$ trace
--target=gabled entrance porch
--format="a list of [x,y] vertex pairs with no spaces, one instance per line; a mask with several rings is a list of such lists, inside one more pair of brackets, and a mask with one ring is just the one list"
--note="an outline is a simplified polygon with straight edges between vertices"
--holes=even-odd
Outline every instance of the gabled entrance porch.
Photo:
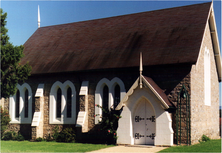
[[147,144],[169,146],[173,146],[173,136],[172,121],[170,115],[168,111],[165,111],[169,108],[170,103],[166,96],[163,92],[155,83],[152,79],[142,76],[142,89],[139,85],[139,78],[138,78],[117,107],[116,110],[123,108],[123,110],[121,114],[122,118],[120,118],[118,127],[117,132],[118,137],[117,142],[118,144],[141,145]]

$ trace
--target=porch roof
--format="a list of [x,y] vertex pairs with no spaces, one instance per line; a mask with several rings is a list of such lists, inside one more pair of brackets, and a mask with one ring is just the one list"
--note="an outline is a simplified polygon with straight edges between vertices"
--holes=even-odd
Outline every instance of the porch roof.
[[[166,109],[167,109],[174,106],[169,100],[166,95],[163,91],[152,79],[153,78],[147,77],[142,75],[141,77],[143,85],[143,87],[149,88],[160,101],[162,105],[163,108]],[[139,83],[140,77],[138,77],[138,78],[134,83],[126,94],[125,97],[124,97],[116,108],[116,110],[120,110],[125,104],[129,97],[130,96],[131,96],[136,88],[139,87]]]

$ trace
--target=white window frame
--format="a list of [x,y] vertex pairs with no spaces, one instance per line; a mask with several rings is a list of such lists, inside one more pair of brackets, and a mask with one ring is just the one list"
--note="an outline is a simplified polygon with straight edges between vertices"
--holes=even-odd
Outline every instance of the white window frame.
[[[31,124],[32,118],[32,90],[30,86],[26,83],[24,83],[21,87],[18,83],[17,86],[17,91],[18,89],[20,93],[19,114],[19,118],[16,118],[15,116],[16,98],[16,94],[12,96],[10,96],[9,101],[9,112],[11,119],[10,123],[13,124]],[[26,119],[25,116],[24,106],[25,100],[25,94],[26,88],[28,91],[28,116]]]
[[[115,87],[117,83],[120,87],[120,101],[122,100],[126,93],[125,88],[125,86],[122,80],[117,77],[115,77],[110,81],[106,78],[101,79],[97,84],[95,94],[95,105],[103,106],[102,105],[103,89],[105,85],[107,85],[109,90],[108,108],[110,111],[110,107],[113,106],[114,102],[114,99]],[[95,124],[98,124],[101,120],[102,114],[102,110],[96,106],[95,107]]]
[[210,106],[211,106],[211,69],[210,54],[210,50],[205,47],[204,56],[204,89],[205,105]]
[[[52,85],[50,92],[50,96],[49,113],[49,124],[75,124],[76,122],[76,90],[74,84],[70,81],[68,80],[62,84],[61,82],[57,81]],[[70,87],[72,91],[72,97],[71,101],[72,105],[72,109],[71,118],[67,118],[67,108],[66,104],[67,98],[67,89]],[[60,88],[62,92],[61,98],[62,96],[61,103],[61,118],[56,118],[56,102],[57,92],[58,88]]]

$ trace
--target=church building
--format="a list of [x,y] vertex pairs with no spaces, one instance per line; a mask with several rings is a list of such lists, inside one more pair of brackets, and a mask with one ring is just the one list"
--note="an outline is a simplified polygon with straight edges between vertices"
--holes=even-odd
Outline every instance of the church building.
[[39,137],[45,138],[53,133],[53,129],[57,126],[61,129],[68,126],[75,128],[81,128],[81,133],[93,132],[94,127],[99,123],[102,112],[95,104],[110,109],[121,110],[117,131],[117,144],[140,145],[149,144],[153,145],[170,146],[174,144],[196,144],[203,134],[213,139],[219,138],[219,82],[221,82],[221,59],[219,43],[212,2],[139,13],[99,19],[38,28],[24,44],[24,56],[21,61],[21,65],[28,62],[32,67],[31,75],[26,82],[17,85],[17,93],[4,102],[4,108],[9,110],[11,120],[8,130],[19,131],[26,137],[34,140]]

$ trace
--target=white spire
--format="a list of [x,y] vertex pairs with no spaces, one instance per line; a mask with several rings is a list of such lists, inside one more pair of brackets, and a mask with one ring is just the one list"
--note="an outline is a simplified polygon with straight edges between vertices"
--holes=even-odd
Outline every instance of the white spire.
[[38,7],[38,28],[40,28],[40,15],[39,4]]
[[142,58],[142,52],[140,52],[140,70],[139,68],[140,74],[140,88],[142,88],[142,73],[143,69]]
[[141,74],[143,70],[142,59],[142,52],[140,52],[140,70]]

